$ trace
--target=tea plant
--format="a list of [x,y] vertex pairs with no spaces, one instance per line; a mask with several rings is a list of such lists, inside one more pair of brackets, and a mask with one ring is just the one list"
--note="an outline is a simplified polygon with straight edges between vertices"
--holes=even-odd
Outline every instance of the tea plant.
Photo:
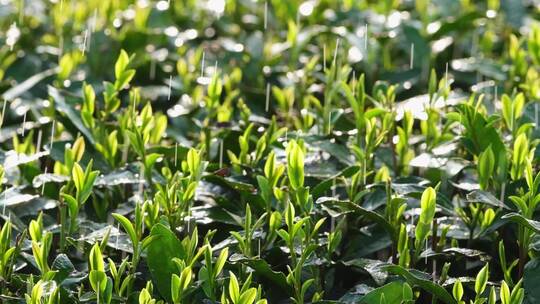
[[539,171],[540,29],[538,4],[533,1],[399,1],[312,1],[132,1],[124,0],[54,1],[0,1],[0,255],[0,303],[128,303],[151,304],[225,303],[234,304],[299,303],[430,303],[521,304],[538,302],[540,260]]

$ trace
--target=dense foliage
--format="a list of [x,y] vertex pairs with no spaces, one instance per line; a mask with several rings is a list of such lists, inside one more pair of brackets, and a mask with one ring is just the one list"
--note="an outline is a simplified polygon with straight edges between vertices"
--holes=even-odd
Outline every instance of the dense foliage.
[[248,304],[279,303],[491,303],[514,304],[540,302],[540,169],[539,141],[540,53],[539,1],[403,0],[267,0],[137,0],[0,0],[0,303],[215,303]]

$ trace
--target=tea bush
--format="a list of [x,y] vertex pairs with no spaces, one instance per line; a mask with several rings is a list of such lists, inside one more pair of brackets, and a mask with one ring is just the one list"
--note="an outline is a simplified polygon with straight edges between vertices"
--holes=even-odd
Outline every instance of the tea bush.
[[0,303],[139,303],[218,303],[245,304],[282,303],[442,303],[509,304],[540,302],[540,157],[536,151],[540,140],[540,5],[539,1],[371,0],[237,0],[86,0],[0,0]]

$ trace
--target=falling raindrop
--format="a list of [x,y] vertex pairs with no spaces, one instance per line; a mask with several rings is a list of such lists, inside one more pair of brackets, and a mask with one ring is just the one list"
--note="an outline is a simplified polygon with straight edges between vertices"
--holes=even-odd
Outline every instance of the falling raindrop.
[[178,151],[178,143],[176,143],[175,146],[175,150],[174,163],[175,167],[177,167]]
[[326,71],[326,44],[324,44],[323,47],[323,71]]
[[223,164],[223,139],[221,139],[220,142],[220,150],[219,154],[220,152],[219,159],[219,167],[222,168]]
[[37,141],[36,148],[36,153],[39,153],[41,148],[42,132],[41,128],[40,130],[39,128]]
[[5,114],[6,107],[7,103],[7,100],[4,100],[2,111],[1,117],[0,120],[0,129],[3,125]]
[[367,169],[366,171],[367,163],[367,158],[364,158],[363,163],[363,184],[366,185],[367,179],[366,181],[367,177],[366,175]]
[[535,124],[534,128],[537,129],[538,129],[538,102],[535,102],[534,105],[534,120]]
[[170,101],[171,94],[172,84],[172,75],[170,75],[169,79],[168,94],[168,101]]
[[268,13],[268,1],[265,1],[264,12],[264,27],[265,31],[267,29]]
[[426,241],[425,244],[425,252],[426,250],[425,259],[425,263],[427,266],[427,255],[428,245],[428,241]]
[[82,47],[81,46],[82,50],[82,56],[84,56],[86,51],[87,42],[88,36],[88,29],[86,29],[84,33],[84,37]]
[[267,83],[266,88],[266,96],[265,111],[267,112],[269,111],[270,95],[270,85],[271,84]]
[[368,25],[366,22],[364,30],[364,48],[367,52],[368,42]]
[[201,66],[200,77],[202,78],[204,77],[204,73],[205,59],[205,51],[203,51],[201,62]]
[[336,43],[335,52],[334,50],[333,65],[335,65],[336,64],[338,51],[339,50],[340,38],[337,38]]
[[445,66],[445,85],[447,89],[449,88],[448,77],[448,68],[449,66],[448,61]]
[[52,124],[51,135],[50,142],[50,146],[49,151],[52,151],[53,146],[54,142],[55,123],[57,121],[53,120]]
[[4,197],[3,206],[2,215],[5,216],[5,212],[7,203],[7,192],[8,191],[4,190]]
[[332,117],[332,113],[331,111],[327,114],[329,115],[328,122],[328,129],[330,133],[331,131],[331,123]]
[[29,111],[25,111],[24,113],[22,127],[22,135],[24,138],[25,134],[25,130],[26,120],[27,112]]
[[[337,200],[336,195],[336,179],[334,178],[332,182],[332,188],[331,186],[332,192],[332,198]],[[335,218],[333,217],[331,217],[331,228],[330,228],[332,232],[335,230]]]
[[414,59],[414,43],[411,44],[410,55],[410,69],[413,69]]
[[354,70],[353,69],[352,76],[352,96],[355,96],[356,92],[356,74]]
[[[41,194],[43,197],[44,192],[44,188],[45,188],[46,181],[44,180],[42,184]],[[44,174],[45,175],[47,175],[48,169],[48,167],[45,167]]]

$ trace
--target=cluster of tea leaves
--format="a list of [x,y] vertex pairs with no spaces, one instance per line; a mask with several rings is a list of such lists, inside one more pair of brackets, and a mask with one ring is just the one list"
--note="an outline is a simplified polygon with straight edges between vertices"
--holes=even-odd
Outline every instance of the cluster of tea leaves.
[[536,211],[540,198],[539,142],[540,61],[539,1],[403,0],[267,0],[137,0],[0,0],[0,226],[0,303],[230,303],[234,304],[299,303],[536,303],[540,301],[540,217]]

